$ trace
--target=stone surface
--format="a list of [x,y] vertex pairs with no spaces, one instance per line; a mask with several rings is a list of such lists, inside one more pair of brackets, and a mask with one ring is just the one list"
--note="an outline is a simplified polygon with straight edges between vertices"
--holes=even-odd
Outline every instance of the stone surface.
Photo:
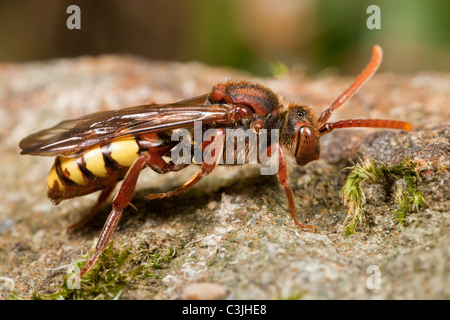
[[[139,282],[122,293],[123,299],[178,299],[184,287],[197,282],[215,283],[227,291],[229,299],[438,299],[450,299],[449,122],[448,93],[450,89],[450,74],[424,72],[411,75],[380,74],[373,77],[333,118],[337,120],[351,117],[396,119],[410,121],[415,129],[410,133],[384,130],[358,129],[336,131],[322,139],[322,159],[303,167],[290,163],[290,182],[294,192],[299,218],[318,226],[318,233],[303,232],[296,228],[289,216],[284,192],[273,176],[260,176],[258,167],[222,168],[189,192],[179,197],[149,202],[143,201],[146,193],[170,189],[183,183],[196,171],[193,167],[176,174],[159,175],[148,170],[142,173],[133,202],[139,213],[128,207],[114,237],[115,247],[126,246],[135,247],[142,243],[152,247],[183,247],[161,272],[161,277],[151,282]],[[256,79],[245,73],[224,68],[213,68],[197,63],[176,63],[154,62],[126,56],[103,56],[98,58],[84,57],[68,60],[0,65],[0,146],[2,210],[0,218],[0,299],[8,299],[12,291],[20,299],[30,299],[33,292],[50,293],[59,289],[66,266],[81,258],[91,247],[99,233],[108,212],[108,205],[89,225],[74,233],[67,233],[66,228],[86,214],[95,201],[97,195],[91,195],[52,206],[46,197],[44,181],[54,159],[19,155],[18,143],[26,135],[50,126],[64,119],[75,118],[87,113],[153,102],[173,102],[208,92],[213,84],[232,78],[258,81],[283,96],[284,102],[294,101],[310,105],[320,114],[354,79],[332,75],[314,79],[298,72],[277,78]],[[368,201],[361,226],[354,235],[345,236],[341,228],[348,209],[343,206],[339,194],[348,173],[345,169],[359,159],[371,158],[389,163],[396,163],[408,157],[418,164],[421,178],[419,188],[429,206],[407,216],[404,227],[396,225],[393,199],[372,185],[367,191]],[[373,270],[380,270],[380,289],[371,289]]]

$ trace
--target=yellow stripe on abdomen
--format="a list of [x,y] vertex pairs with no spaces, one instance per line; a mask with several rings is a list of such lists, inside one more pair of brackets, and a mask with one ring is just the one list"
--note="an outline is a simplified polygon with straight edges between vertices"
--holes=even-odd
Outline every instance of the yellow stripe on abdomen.
[[84,160],[86,164],[86,168],[95,175],[99,177],[106,177],[108,176],[108,172],[106,168],[105,167],[105,163],[103,158],[103,154],[100,147],[96,147],[87,151],[83,154]]
[[71,180],[79,185],[83,185],[87,183],[76,161],[76,158],[70,158],[60,157],[61,168],[62,170]]
[[57,190],[62,192],[65,188],[63,183],[61,181],[56,171],[55,164],[54,164],[51,169],[49,173],[47,178],[46,183],[47,190]]
[[122,166],[127,167],[131,166],[138,156],[139,147],[134,138],[126,138],[111,142],[110,147],[110,155],[118,164]]

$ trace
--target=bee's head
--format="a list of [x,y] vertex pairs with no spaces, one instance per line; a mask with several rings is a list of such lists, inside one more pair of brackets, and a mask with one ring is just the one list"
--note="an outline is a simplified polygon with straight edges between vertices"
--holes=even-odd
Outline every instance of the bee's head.
[[298,164],[303,166],[312,161],[319,159],[320,155],[320,140],[319,142],[320,135],[316,127],[315,119],[311,111],[308,107],[292,104],[288,107],[288,111],[285,116],[281,141],[291,155],[295,157]]

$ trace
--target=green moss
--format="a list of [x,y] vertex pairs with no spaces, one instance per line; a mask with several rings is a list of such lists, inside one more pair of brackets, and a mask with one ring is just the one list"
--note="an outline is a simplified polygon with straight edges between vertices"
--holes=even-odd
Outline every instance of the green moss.
[[133,289],[133,286],[137,281],[148,278],[159,278],[157,270],[166,268],[171,261],[177,256],[177,248],[166,248],[153,250],[149,250],[147,245],[139,245],[137,249],[131,249],[130,247],[114,248],[112,242],[107,249],[103,252],[98,261],[80,280],[76,278],[77,273],[87,261],[87,254],[82,261],[74,264],[75,271],[70,274],[65,276],[60,290],[52,294],[44,294],[34,293],[33,299],[58,300],[111,299],[119,299],[125,290]]
[[306,294],[307,292],[303,290],[293,290],[286,296],[275,297],[277,298],[275,299],[282,300],[302,300]]
[[347,178],[341,193],[344,203],[349,209],[345,222],[344,232],[348,235],[355,233],[357,225],[362,222],[362,213],[365,202],[365,196],[363,188],[363,184],[385,184],[394,185],[394,198],[398,207],[394,211],[398,223],[402,226],[406,215],[413,211],[417,211],[420,207],[424,206],[425,201],[418,189],[419,174],[414,164],[408,159],[392,166],[390,166],[384,163],[367,160],[358,164],[348,169],[352,170]]
[[18,296],[16,292],[12,291],[9,296],[9,300],[18,300]]
[[395,193],[394,194],[394,198],[396,199],[397,207],[394,212],[397,218],[398,223],[403,226],[404,221],[405,217],[409,212],[416,211],[421,207],[425,205],[423,197],[417,189],[416,181],[410,177],[412,176],[406,176],[401,180],[397,180]]
[[[361,214],[364,202],[365,202],[365,196],[362,184],[365,183],[380,183],[383,178],[382,171],[378,170],[373,162],[366,160],[366,161],[359,163],[349,169],[353,169],[347,178],[341,193],[345,205],[349,207],[348,213],[344,222],[345,226],[344,231],[347,235],[353,234],[355,232],[357,225],[361,222],[362,218]],[[349,218],[351,218],[350,222],[346,224]]]

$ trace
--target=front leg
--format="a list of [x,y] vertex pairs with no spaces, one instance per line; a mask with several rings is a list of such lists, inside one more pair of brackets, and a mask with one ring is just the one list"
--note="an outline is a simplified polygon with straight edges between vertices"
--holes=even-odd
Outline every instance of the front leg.
[[289,177],[289,173],[287,165],[287,161],[283,149],[278,143],[276,146],[278,150],[278,163],[279,163],[277,175],[280,183],[283,187],[285,189],[289,204],[290,212],[292,218],[295,224],[303,230],[308,229],[312,230],[317,231],[316,227],[313,225],[305,225],[299,222],[296,217],[295,210],[296,212],[293,196],[292,190],[289,185],[288,181]]

